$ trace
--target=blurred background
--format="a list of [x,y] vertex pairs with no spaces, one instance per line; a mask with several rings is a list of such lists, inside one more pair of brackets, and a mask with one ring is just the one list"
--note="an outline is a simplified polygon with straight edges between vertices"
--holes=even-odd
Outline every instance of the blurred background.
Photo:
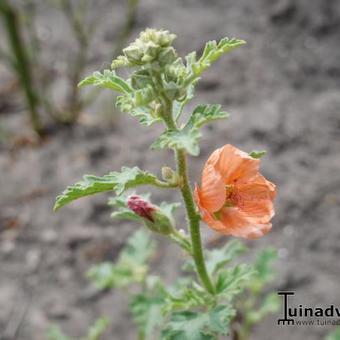
[[[336,0],[125,0],[21,0],[0,0],[0,313],[0,339],[46,340],[46,331],[51,324],[57,324],[69,335],[79,339],[89,325],[99,316],[105,315],[112,319],[109,329],[103,339],[135,339],[135,330],[127,310],[128,298],[120,291],[98,294],[84,276],[91,264],[115,259],[125,240],[137,226],[130,223],[110,220],[110,212],[105,195],[77,201],[56,214],[52,211],[55,196],[86,173],[103,175],[124,165],[139,167],[159,174],[161,165],[173,166],[171,153],[149,152],[148,147],[161,130],[157,127],[146,130],[130,117],[120,114],[114,107],[114,94],[109,91],[77,88],[76,84],[87,74],[109,67],[111,60],[146,27],[165,28],[178,35],[175,46],[182,56],[193,50],[201,51],[206,41],[227,36],[247,40],[247,45],[228,54],[204,74],[191,107],[201,103],[220,103],[232,114],[229,120],[212,124],[205,129],[200,156],[190,162],[193,181],[199,181],[200,170],[209,154],[216,148],[229,142],[246,151],[257,149],[269,151],[262,161],[262,173],[279,186],[272,232],[260,241],[249,242],[249,247],[257,249],[270,244],[278,248],[279,256],[276,266],[278,277],[272,288],[296,291],[296,303],[312,306],[340,305],[339,285],[340,261],[340,2]],[[324,326],[276,326],[277,315],[273,315],[256,328],[252,338],[258,340],[287,339],[320,340],[333,328]],[[152,267],[169,281],[177,277],[182,259],[174,247],[160,240],[162,247]],[[171,193],[160,192],[153,195],[155,201],[180,199]],[[217,236],[202,225],[205,242],[209,243]]]

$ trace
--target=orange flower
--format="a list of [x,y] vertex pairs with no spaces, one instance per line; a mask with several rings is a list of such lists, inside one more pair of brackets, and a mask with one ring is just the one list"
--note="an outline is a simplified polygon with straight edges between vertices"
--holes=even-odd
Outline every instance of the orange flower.
[[213,229],[223,234],[251,239],[255,239],[260,237],[267,233],[272,227],[270,221],[274,214],[273,203],[276,193],[276,189],[275,185],[264,178],[259,172],[259,160],[253,158],[246,153],[229,144],[213,152],[205,164],[202,175],[202,184],[200,189],[196,184],[195,191],[195,198],[203,220]]

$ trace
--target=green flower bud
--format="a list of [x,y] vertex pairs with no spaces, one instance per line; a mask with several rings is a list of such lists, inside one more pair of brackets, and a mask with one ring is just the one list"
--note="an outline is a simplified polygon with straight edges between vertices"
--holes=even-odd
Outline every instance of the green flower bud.
[[162,178],[167,182],[174,185],[179,184],[179,177],[177,173],[169,167],[165,166],[166,167],[162,167]]
[[111,68],[114,69],[115,69],[120,67],[129,66],[129,62],[127,58],[124,56],[119,56],[114,60],[112,61]]
[[124,49],[123,48],[123,52],[126,57],[130,63],[135,64],[140,64],[143,56],[143,51],[135,44],[131,44],[131,45]]
[[166,47],[168,48],[163,48],[159,55],[158,59],[161,66],[164,66],[172,63],[176,60],[177,56],[177,54],[174,48],[172,47]]
[[148,72],[145,70],[141,70],[132,74],[131,79],[131,84],[134,89],[142,89],[148,86],[152,86],[152,81],[150,77]]
[[142,42],[146,43],[151,41],[152,42],[161,47],[167,47],[171,45],[176,36],[175,34],[171,34],[169,31],[165,30],[159,30],[147,28],[146,30],[140,33],[140,37],[139,38]]

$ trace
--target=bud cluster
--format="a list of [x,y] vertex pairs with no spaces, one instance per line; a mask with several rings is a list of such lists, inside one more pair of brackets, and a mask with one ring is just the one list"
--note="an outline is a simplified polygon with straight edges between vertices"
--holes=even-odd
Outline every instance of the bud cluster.
[[116,68],[122,66],[139,66],[158,61],[161,67],[176,60],[177,56],[175,49],[171,45],[176,36],[175,34],[172,34],[165,30],[146,29],[145,31],[141,32],[139,37],[125,49],[123,49],[123,56],[121,56],[112,62],[112,68]]

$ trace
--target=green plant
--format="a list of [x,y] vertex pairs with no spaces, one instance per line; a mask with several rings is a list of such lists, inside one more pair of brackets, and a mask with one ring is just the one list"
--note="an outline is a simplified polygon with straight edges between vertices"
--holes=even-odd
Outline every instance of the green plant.
[[[112,69],[94,73],[79,84],[107,88],[119,93],[116,103],[120,110],[137,118],[142,125],[163,124],[166,130],[151,145],[151,149],[173,149],[175,156],[176,170],[166,167],[162,168],[162,180],[152,173],[136,168],[123,167],[119,172],[114,171],[102,177],[86,175],[83,180],[68,188],[57,197],[54,209],[58,209],[79,198],[102,192],[115,192],[115,196],[108,201],[114,210],[112,217],[140,222],[151,232],[160,234],[177,244],[188,258],[183,268],[188,274],[167,287],[161,278],[150,273],[150,262],[157,246],[146,229],[137,230],[130,238],[115,264],[106,262],[89,269],[88,276],[99,289],[126,288],[134,283],[140,285],[140,291],[131,295],[130,309],[137,326],[140,339],[173,339],[190,340],[213,339],[229,333],[237,315],[245,319],[245,324],[232,331],[246,338],[251,328],[269,312],[275,311],[275,302],[268,296],[257,315],[253,309],[259,304],[264,285],[273,278],[269,265],[274,255],[273,250],[265,250],[253,265],[233,261],[247,249],[239,240],[233,240],[221,248],[203,252],[200,228],[201,219],[212,228],[223,234],[252,239],[260,237],[270,230],[275,186],[259,174],[259,158],[265,153],[259,152],[246,153],[228,144],[214,151],[204,166],[201,187],[196,186],[194,196],[190,185],[187,158],[188,154],[195,156],[199,154],[200,127],[212,121],[228,117],[219,105],[198,105],[186,122],[181,123],[184,107],[193,97],[195,87],[203,72],[224,54],[246,43],[241,40],[224,38],[218,42],[212,41],[207,43],[200,58],[193,51],[183,60],[172,46],[175,35],[161,30],[147,29],[112,62]],[[144,185],[180,191],[187,215],[187,230],[177,229],[173,212],[180,204],[163,202],[158,205],[152,203],[149,194],[139,195],[128,191]],[[121,67],[126,67],[132,70],[127,81],[120,77],[115,70]],[[247,297],[245,301],[241,300],[242,293]],[[178,226],[183,227],[183,221]]]

